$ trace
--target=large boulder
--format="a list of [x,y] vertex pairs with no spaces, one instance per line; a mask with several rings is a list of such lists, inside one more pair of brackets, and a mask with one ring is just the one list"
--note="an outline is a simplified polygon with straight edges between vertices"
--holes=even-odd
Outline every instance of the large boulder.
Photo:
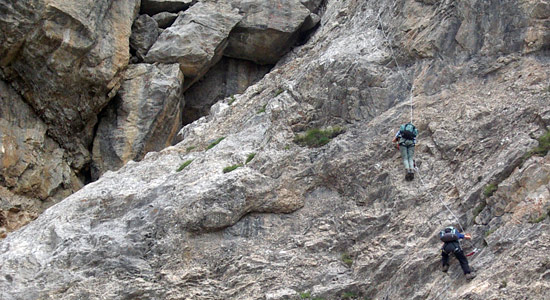
[[101,116],[93,148],[93,159],[92,178],[96,179],[107,170],[115,170],[131,160],[140,160],[148,152],[160,150],[170,145],[181,125],[182,91],[183,76],[177,64],[164,65],[138,64],[128,66],[120,91]]
[[129,39],[132,23],[138,12],[140,1],[92,0],[75,1],[63,0],[40,1],[36,0],[23,0],[4,3],[0,12],[3,30],[0,36],[0,45],[2,76],[23,95],[25,99],[48,125],[48,133],[64,148],[72,155],[71,166],[80,170],[91,159],[87,148],[91,141],[97,113],[109,102],[108,93],[117,87],[121,70],[128,64],[129,54]]
[[140,15],[134,22],[132,29],[132,33],[130,37],[130,45],[132,49],[136,51],[136,56],[142,61],[147,52],[157,39],[159,35],[159,30],[157,22],[151,17],[147,15]]
[[179,63],[182,70],[186,78],[185,87],[189,87],[192,83],[206,73],[206,71],[220,59],[227,44],[227,39],[231,30],[242,18],[237,12],[227,5],[200,2],[193,6],[178,17],[172,26],[163,31],[156,42],[151,48],[145,58],[145,62]]
[[273,1],[251,0],[244,0],[240,1],[232,1],[232,5],[239,8],[243,12],[245,16],[230,35],[229,43],[223,55],[243,59],[250,60],[260,64],[274,64],[291,48],[298,38],[298,34],[304,22],[310,15],[310,11],[301,4],[299,0],[281,0]]

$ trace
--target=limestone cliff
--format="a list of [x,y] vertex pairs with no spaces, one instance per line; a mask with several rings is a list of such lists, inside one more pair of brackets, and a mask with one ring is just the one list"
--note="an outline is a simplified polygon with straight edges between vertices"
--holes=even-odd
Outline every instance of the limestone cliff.
[[[117,171],[108,171],[99,178],[45,211],[35,220],[0,241],[0,295],[2,299],[546,299],[550,297],[549,223],[550,197],[550,154],[533,151],[550,128],[550,3],[545,0],[480,1],[423,0],[371,1],[301,1],[285,7],[302,5],[321,18],[317,29],[283,56],[265,76],[241,94],[231,95],[213,105],[209,114],[181,128],[178,144],[147,154],[139,163],[131,160]],[[478,275],[471,281],[465,280],[455,258],[447,274],[440,272],[438,230],[447,225],[462,226],[474,236],[472,242],[463,244],[465,250],[480,249],[468,259]],[[198,75],[214,61],[203,61],[204,56],[216,57],[231,45],[231,33],[240,32],[253,50],[259,30],[284,32],[280,26],[249,25],[247,13],[260,6],[251,1],[222,1],[224,5],[232,16],[243,18],[215,45],[204,43]],[[400,156],[390,143],[399,125],[412,119],[420,131],[416,153],[417,174],[413,182],[405,181]],[[319,147],[301,146],[296,142],[308,129],[340,128],[329,142]],[[4,109],[7,99],[20,98],[19,80],[4,76],[11,86],[0,85],[13,96],[2,98],[2,117],[15,114]],[[49,140],[44,131],[50,119],[41,122],[19,122],[19,130],[36,126],[32,139]],[[121,93],[112,99],[123,102],[126,85],[136,94],[146,94],[133,75],[121,83]],[[163,43],[185,26],[183,12],[172,31],[163,31],[157,40]],[[302,25],[314,15],[282,10],[285,16],[298,16]],[[50,154],[60,147],[52,141],[33,157]],[[5,154],[8,136],[3,134],[2,163],[17,161]],[[127,69],[130,75],[147,67],[137,65]],[[145,1],[149,3],[168,2],[189,5],[190,1]],[[21,102],[16,111],[33,111]],[[11,63],[18,59],[2,48]],[[297,31],[285,39],[298,42]],[[2,59],[4,70],[16,71]],[[180,64],[190,55],[168,62]],[[282,7],[291,1],[272,1]]]

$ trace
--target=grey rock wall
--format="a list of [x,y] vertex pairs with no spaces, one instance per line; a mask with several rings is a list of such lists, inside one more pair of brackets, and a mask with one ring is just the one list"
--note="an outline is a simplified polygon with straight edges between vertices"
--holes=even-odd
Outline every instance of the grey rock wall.
[[[208,114],[180,130],[181,142],[110,172],[53,206],[28,225],[0,240],[0,295],[2,299],[301,299],[308,293],[312,299],[544,299],[550,298],[549,266],[546,251],[550,245],[548,225],[549,156],[525,158],[550,126],[549,60],[545,34],[532,34],[549,31],[544,12],[538,1],[510,1],[501,6],[495,1],[335,1],[327,0],[318,29],[308,42],[286,54],[267,75],[242,93],[215,103]],[[455,258],[447,274],[440,272],[438,230],[452,223],[473,234],[473,240],[462,244],[466,252],[479,249],[469,260],[478,277],[466,282]],[[418,171],[413,182],[405,181],[399,154],[390,143],[399,125],[412,119],[420,131],[416,153]],[[346,130],[321,148],[299,147],[293,139],[307,129],[340,125]],[[483,195],[489,184],[499,184],[492,196]],[[508,28],[499,19],[515,26]]]

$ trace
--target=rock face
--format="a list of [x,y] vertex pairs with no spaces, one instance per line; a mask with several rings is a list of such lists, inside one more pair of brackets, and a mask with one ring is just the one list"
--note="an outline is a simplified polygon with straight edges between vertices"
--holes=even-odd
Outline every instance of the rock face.
[[243,93],[247,88],[258,81],[273,67],[269,65],[258,65],[253,62],[229,58],[222,58],[202,79],[186,91],[185,96],[186,103],[184,111],[183,123],[187,124],[203,116],[208,115],[211,106],[215,103],[227,97],[231,97],[231,101],[235,99],[235,95]]
[[137,64],[129,67],[124,76],[124,80],[118,94],[113,102],[106,110],[101,118],[94,141],[92,178],[96,179],[107,170],[116,170],[130,160],[140,160],[148,152],[161,150],[169,145],[181,127],[181,109],[184,104],[182,94],[183,75],[180,70],[178,64],[163,65]]
[[229,6],[225,5],[206,3],[201,2],[195,5],[177,18],[174,23],[161,34],[157,41],[151,48],[145,58],[145,62],[179,63],[181,69],[186,79],[186,86],[189,87],[193,82],[201,77],[212,66],[219,60],[227,44],[227,39],[231,30],[243,18],[234,11]]
[[0,51],[4,79],[10,82],[48,125],[48,133],[72,155],[71,166],[80,170],[90,159],[87,147],[91,141],[91,136],[97,113],[108,103],[107,93],[114,88],[119,80],[120,71],[127,65],[129,56],[128,39],[132,23],[139,7],[138,0],[124,1],[105,0],[101,1],[68,1],[64,0],[42,1],[30,0],[28,1],[8,1],[3,7],[1,19],[17,18],[16,22],[4,22]]
[[232,57],[254,61],[259,64],[274,64],[286,53],[297,39],[299,29],[311,12],[297,0],[280,0],[274,1],[250,0],[243,1],[230,1],[246,14],[244,19],[239,23],[231,34],[225,55]]
[[[0,241],[0,299],[302,299],[306,297],[324,299],[550,299],[549,226],[550,154],[531,156],[531,150],[550,127],[549,55],[547,49],[548,16],[538,1],[414,1],[327,1],[322,8],[319,28],[306,43],[284,56],[267,75],[242,93],[213,104],[210,113],[180,130],[181,142],[106,174],[50,208],[29,224]],[[439,229],[452,224],[473,234],[473,241],[461,244],[465,250],[480,249],[468,258],[478,277],[467,282],[453,257],[448,274],[440,272]],[[420,131],[415,157],[418,171],[413,182],[405,181],[400,156],[390,143],[399,125],[412,119]],[[299,147],[293,140],[307,129],[341,126],[345,131],[320,148]]]

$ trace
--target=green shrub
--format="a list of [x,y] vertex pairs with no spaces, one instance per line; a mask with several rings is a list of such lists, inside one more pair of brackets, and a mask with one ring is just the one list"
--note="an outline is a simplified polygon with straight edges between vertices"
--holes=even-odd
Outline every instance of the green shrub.
[[486,185],[483,193],[486,198],[491,197],[498,188],[498,184],[491,183],[487,185]]
[[186,148],[186,152],[190,152],[196,148],[195,146],[191,146]]
[[275,97],[279,95],[284,92],[284,89],[282,88],[280,88],[276,90],[275,93]]
[[351,267],[353,263],[353,260],[351,256],[347,253],[343,253],[341,256],[341,258],[342,262],[343,262],[349,267]]
[[294,138],[294,142],[301,146],[316,147],[320,147],[328,143],[331,139],[344,132],[344,129],[337,127],[322,129],[311,129],[307,130],[304,134],[299,135]]
[[267,104],[264,104],[260,110],[258,110],[258,113],[264,113],[266,109]]
[[550,131],[548,131],[544,134],[538,139],[539,145],[530,151],[532,155],[541,156],[545,156],[550,150]]
[[544,214],[542,215],[537,218],[532,219],[528,222],[534,224],[542,222],[547,216],[547,214]]
[[228,173],[235,170],[236,169],[243,166],[242,164],[238,164],[230,166],[224,168],[223,171],[223,173]]
[[181,171],[190,164],[192,164],[190,163],[194,160],[188,160],[186,161],[179,166],[179,168],[175,171],[179,172]]
[[309,292],[303,292],[299,294],[301,299],[309,299],[311,297],[311,293]]
[[357,295],[355,293],[351,292],[345,292],[342,294],[342,298],[345,299],[352,299],[357,297]]
[[526,153],[523,155],[521,164],[522,164],[531,157],[534,156],[540,156],[542,157],[546,155],[550,150],[550,131],[548,131],[540,137],[538,139],[539,145],[530,150]]
[[231,98],[228,103],[228,105],[232,105],[233,102],[237,100],[236,99],[234,95],[231,95],[230,98]]
[[245,164],[247,164],[255,157],[256,153],[252,153],[248,155],[246,160]]
[[208,150],[214,147],[222,141],[225,137],[220,137],[209,145],[208,146],[206,150]]

